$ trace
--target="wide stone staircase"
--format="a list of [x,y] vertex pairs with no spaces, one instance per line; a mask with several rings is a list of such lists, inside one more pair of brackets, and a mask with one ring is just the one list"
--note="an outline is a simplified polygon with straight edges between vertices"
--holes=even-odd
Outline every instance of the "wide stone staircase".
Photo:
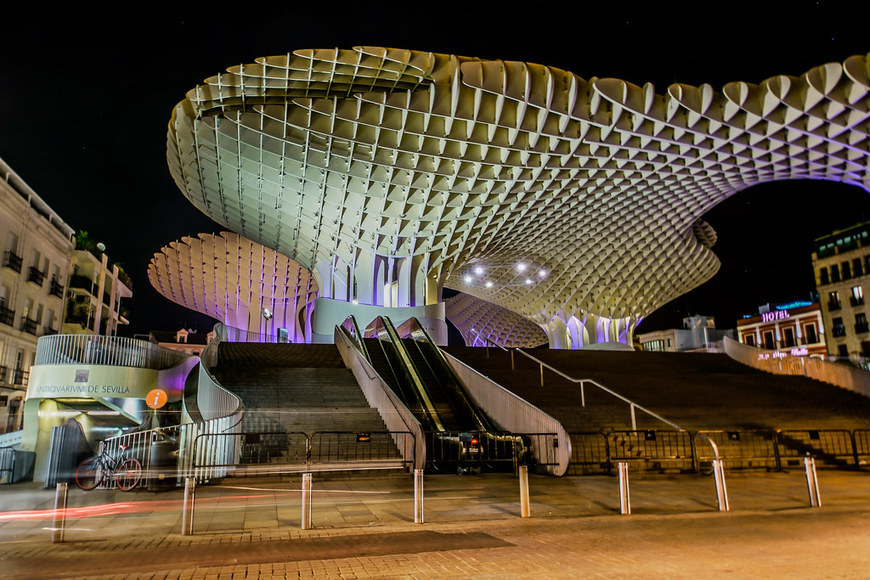
[[[629,399],[690,430],[733,429],[858,429],[870,427],[870,399],[853,392],[808,378],[773,375],[752,369],[719,354],[665,353],[595,351],[566,351],[539,349],[528,352],[572,377],[592,379]],[[516,370],[511,370],[510,354],[490,347],[488,359],[483,348],[447,347],[446,351],[558,419],[570,432],[630,429],[630,416],[627,404],[590,385],[585,388],[586,407],[581,406],[580,386],[546,369],[542,388],[539,365],[518,353],[514,355]],[[637,411],[638,429],[669,428],[662,423]]]
[[[360,451],[357,434],[370,434],[369,444],[377,440],[379,459],[398,457],[398,451],[388,437],[373,435],[387,430],[376,409],[370,407],[351,372],[345,368],[335,345],[222,343],[214,375],[221,385],[240,397],[245,407],[240,431],[246,433],[242,461],[251,463],[274,462],[304,462],[308,453],[306,435],[310,437],[312,461],[345,462],[358,458]],[[384,444],[391,448],[385,453]]]

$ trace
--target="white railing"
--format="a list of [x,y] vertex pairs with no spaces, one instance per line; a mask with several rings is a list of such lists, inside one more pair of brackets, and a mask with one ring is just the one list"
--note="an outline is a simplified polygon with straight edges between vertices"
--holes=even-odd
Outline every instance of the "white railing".
[[[423,469],[426,461],[425,439],[421,425],[410,411],[372,368],[361,351],[355,347],[343,329],[336,327],[334,334],[334,341],[339,350],[346,367],[353,373],[369,405],[377,410],[389,432],[410,432],[414,438],[414,458],[402,457],[407,461],[413,459],[415,469]],[[397,439],[396,444],[403,454],[405,447]],[[357,340],[363,340],[360,335]]]
[[293,341],[288,338],[287,340],[280,340],[276,334],[261,333],[253,332],[240,328],[228,326],[222,323],[218,323],[215,327],[215,333],[222,339],[228,342],[257,343],[292,343]]
[[725,352],[731,358],[750,367],[774,374],[783,375],[804,376],[856,392],[870,397],[870,372],[846,364],[832,363],[820,359],[803,356],[791,356],[784,352],[763,349],[747,345],[727,337],[725,337]]
[[554,434],[559,442],[555,452],[557,465],[548,465],[549,453],[538,445],[533,447],[532,452],[538,464],[545,465],[546,470],[556,476],[564,475],[568,468],[571,456],[571,443],[568,434],[560,422],[535,406],[499,385],[449,354],[443,354],[462,384],[478,406],[503,429],[516,434]]
[[121,366],[159,370],[175,366],[190,356],[186,354],[166,348],[150,342],[132,338],[84,335],[52,335],[39,337],[35,365],[49,365],[82,364]]

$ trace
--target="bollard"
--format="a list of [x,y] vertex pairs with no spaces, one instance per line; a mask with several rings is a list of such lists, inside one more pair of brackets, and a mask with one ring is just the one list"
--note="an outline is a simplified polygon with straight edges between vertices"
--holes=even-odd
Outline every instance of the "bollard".
[[52,534],[52,543],[60,543],[64,541],[65,519],[67,506],[68,492],[68,483],[56,483],[56,493]]
[[414,469],[414,523],[419,524],[424,524],[424,508],[423,485],[423,479],[424,471],[421,469]]
[[312,515],[311,506],[312,478],[312,473],[304,473],[302,481],[302,518],[301,529],[306,530],[311,529],[311,513]]
[[195,493],[196,481],[194,477],[186,477],[185,481],[183,501],[182,528],[182,535],[192,535],[193,531],[194,510],[195,500]]
[[717,459],[712,461],[717,495],[717,501],[719,512],[725,512],[730,511],[724,474],[723,460]]
[[808,456],[804,458],[809,498],[811,507],[821,507],[821,501],[819,491],[818,481],[814,458]]
[[631,515],[630,495],[628,471],[628,462],[618,462],[619,493],[620,513],[624,515]]
[[521,507],[521,518],[530,518],[529,492],[528,471],[528,466],[522,464],[519,468],[520,495]]

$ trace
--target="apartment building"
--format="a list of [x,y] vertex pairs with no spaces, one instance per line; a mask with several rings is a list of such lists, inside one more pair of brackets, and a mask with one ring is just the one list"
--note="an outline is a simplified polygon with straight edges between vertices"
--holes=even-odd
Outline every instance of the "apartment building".
[[870,221],[831,233],[815,240],[812,259],[825,327],[829,330],[827,337],[827,351],[831,356],[848,357],[858,362],[870,356],[870,327],[867,320],[870,313],[864,299],[864,288],[870,284]]
[[37,341],[40,336],[59,333],[64,313],[64,299],[69,259],[74,247],[74,231],[0,158],[0,432],[15,430],[20,426],[20,412],[28,380],[29,369],[35,360]]

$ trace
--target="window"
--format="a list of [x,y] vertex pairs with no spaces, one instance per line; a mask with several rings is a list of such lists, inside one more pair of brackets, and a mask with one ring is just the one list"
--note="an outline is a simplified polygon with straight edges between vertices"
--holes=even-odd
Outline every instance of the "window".
[[868,332],[868,321],[864,312],[855,314],[855,333],[859,334]]
[[860,258],[855,258],[852,262],[852,267],[853,273],[856,277],[863,275],[862,262]]
[[784,346],[790,348],[795,346],[794,332],[792,328],[784,328],[784,340],[785,342]]
[[844,344],[840,344],[842,345],[838,345],[838,355],[842,357],[847,357],[848,355],[848,350],[846,345]]
[[840,280],[840,272],[839,267],[835,264],[830,266],[831,277],[831,281],[834,282],[839,282]]
[[820,285],[825,285],[830,283],[829,275],[828,274],[828,269],[825,267],[821,267],[819,273]]
[[843,280],[848,279],[852,277],[851,272],[851,270],[849,262],[843,262],[841,265],[842,278],[845,279]]
[[829,311],[839,310],[841,307],[838,291],[833,291],[829,293],[828,307]]
[[815,324],[808,324],[804,326],[804,335],[807,344],[813,344],[818,342]]
[[751,346],[755,346],[755,338],[753,334],[749,334],[742,337],[744,338],[743,342],[748,345]]
[[866,357],[870,357],[870,341],[862,341],[861,344],[861,348],[862,356]]
[[772,331],[765,331],[763,334],[764,343],[764,347],[769,350],[775,349],[775,345]]
[[850,302],[852,306],[858,306],[864,304],[863,291],[862,286],[853,286],[851,290]]
[[846,335],[845,328],[842,318],[834,318],[832,321],[832,333],[834,337],[842,337]]

